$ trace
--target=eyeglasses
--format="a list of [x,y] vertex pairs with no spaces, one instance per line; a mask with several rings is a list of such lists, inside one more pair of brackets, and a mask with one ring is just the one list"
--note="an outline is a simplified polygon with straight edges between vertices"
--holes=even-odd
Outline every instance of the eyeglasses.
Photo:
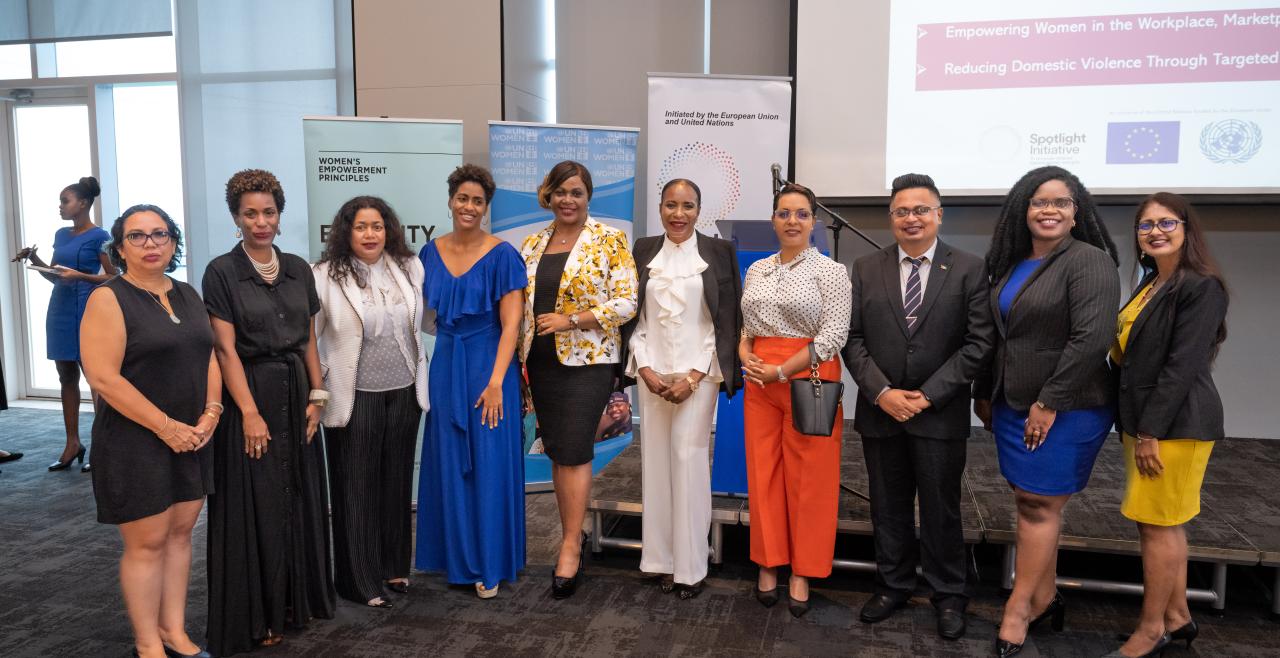
[[941,206],[933,207],[921,205],[913,208],[907,208],[903,207],[894,209],[888,212],[890,215],[897,218],[904,218],[909,215],[913,215],[918,218],[922,218],[926,216],[930,213],[941,208]]
[[130,244],[136,247],[144,247],[149,238],[156,246],[161,246],[165,245],[170,241],[171,233],[165,230],[157,230],[148,234],[140,231],[135,231],[128,233],[124,236],[125,240]]
[[1162,218],[1157,220],[1145,220],[1139,221],[1136,225],[1137,232],[1140,234],[1147,234],[1157,227],[1164,233],[1169,233],[1175,231],[1179,225],[1185,223],[1185,220],[1170,218]]
[[781,221],[788,221],[793,215],[799,221],[807,221],[815,217],[811,211],[802,209],[793,212],[787,209],[775,210],[772,216]]
[[1061,210],[1065,210],[1076,205],[1076,202],[1071,197],[1059,197],[1061,198],[1050,199],[1036,198],[1031,200],[1029,204],[1031,209],[1042,210],[1051,206],[1056,209]]

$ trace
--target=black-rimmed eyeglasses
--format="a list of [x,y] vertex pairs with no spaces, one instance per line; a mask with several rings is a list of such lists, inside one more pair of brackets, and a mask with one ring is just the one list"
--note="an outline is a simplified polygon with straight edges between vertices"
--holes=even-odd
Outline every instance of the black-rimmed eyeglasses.
[[941,208],[941,206],[932,207],[924,205],[920,205],[912,208],[907,208],[903,207],[890,210],[889,213],[892,217],[899,218],[904,218],[910,215],[920,218],[927,216],[930,213]]
[[162,246],[167,244],[171,238],[171,232],[164,230],[157,230],[150,233],[146,233],[139,231],[135,231],[125,234],[124,238],[130,244],[136,247],[143,247],[148,239],[152,241],[157,246]]
[[1140,234],[1148,234],[1155,228],[1159,228],[1162,233],[1169,233],[1175,231],[1181,223],[1185,223],[1185,220],[1170,218],[1163,218],[1156,220],[1142,220],[1136,223],[1137,232]]

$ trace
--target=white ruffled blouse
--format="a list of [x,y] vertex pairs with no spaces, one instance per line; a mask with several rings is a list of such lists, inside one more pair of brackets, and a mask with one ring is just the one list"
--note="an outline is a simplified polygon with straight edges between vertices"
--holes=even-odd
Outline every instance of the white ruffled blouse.
[[648,367],[660,374],[686,373],[692,370],[706,373],[706,381],[717,383],[723,381],[715,351],[715,328],[704,298],[702,272],[709,266],[698,254],[696,235],[679,244],[665,237],[661,248],[649,264],[649,277],[646,287],[646,301],[629,345],[631,356],[627,365],[627,376],[635,377],[641,368]]

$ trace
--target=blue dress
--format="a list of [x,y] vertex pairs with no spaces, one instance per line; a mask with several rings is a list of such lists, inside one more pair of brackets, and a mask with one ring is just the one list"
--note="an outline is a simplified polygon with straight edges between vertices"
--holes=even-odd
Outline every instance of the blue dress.
[[498,585],[501,580],[514,581],[525,562],[525,513],[519,361],[513,356],[502,383],[504,416],[495,429],[481,426],[481,410],[474,407],[490,378],[501,333],[499,302],[503,295],[526,286],[526,266],[514,247],[502,241],[457,278],[444,266],[433,240],[418,254],[424,265],[424,295],[427,308],[436,311],[437,338],[430,366],[429,411],[426,418],[421,456],[417,519],[416,567],[423,571],[444,571],[450,584],[483,583],[487,589]]
[[[46,326],[47,358],[56,361],[80,361],[79,326],[90,294],[97,284],[80,280],[65,280],[57,276],[53,278],[54,287],[47,311]],[[100,254],[102,245],[111,239],[109,233],[100,227],[95,226],[75,236],[72,227],[64,227],[55,234],[52,257],[50,265],[60,265],[89,274],[98,274],[101,270]]]
[[[1105,406],[1072,410],[1059,410],[1043,444],[1034,451],[1029,451],[1023,443],[1024,427],[1029,412],[1014,410],[1008,406],[1001,395],[997,395],[992,407],[992,428],[996,441],[1001,474],[1013,485],[1027,492],[1048,496],[1069,495],[1083,490],[1088,483],[1095,460],[1113,424],[1113,412]],[[998,297],[1001,316],[1007,320],[1012,303],[1025,282],[1043,261],[1039,260],[1026,260],[1016,266]]]

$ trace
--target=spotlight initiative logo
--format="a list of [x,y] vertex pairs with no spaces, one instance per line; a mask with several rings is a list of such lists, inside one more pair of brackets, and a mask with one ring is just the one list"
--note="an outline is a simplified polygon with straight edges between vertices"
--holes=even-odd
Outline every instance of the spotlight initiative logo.
[[1245,163],[1258,153],[1262,144],[1262,130],[1255,122],[1235,119],[1228,119],[1206,125],[1201,132],[1200,141],[1200,148],[1205,157],[1214,163],[1223,164],[1229,163],[1238,164]]
[[735,160],[730,153],[713,144],[696,141],[676,148],[664,160],[660,166],[657,179],[654,183],[656,191],[660,192],[662,185],[673,178],[687,178],[696,183],[702,191],[702,206],[696,228],[714,234],[717,222],[731,217],[741,198],[741,176]]

